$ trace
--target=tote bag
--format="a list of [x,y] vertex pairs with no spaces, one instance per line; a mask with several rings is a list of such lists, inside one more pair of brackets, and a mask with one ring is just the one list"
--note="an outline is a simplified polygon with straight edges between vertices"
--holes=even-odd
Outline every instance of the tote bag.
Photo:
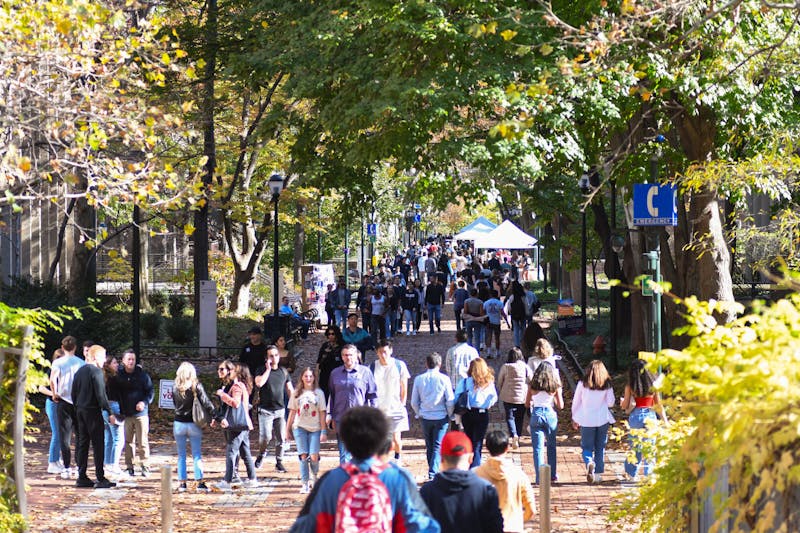
[[211,417],[210,414],[203,405],[199,398],[199,395],[197,387],[195,387],[192,409],[192,417],[194,424],[202,429],[208,426]]

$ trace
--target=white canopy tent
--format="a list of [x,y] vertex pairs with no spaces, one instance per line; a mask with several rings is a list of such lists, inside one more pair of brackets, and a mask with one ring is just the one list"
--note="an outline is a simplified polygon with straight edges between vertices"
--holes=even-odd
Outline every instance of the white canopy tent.
[[458,234],[454,235],[453,239],[458,240],[468,240],[472,241],[482,236],[487,234],[497,227],[496,225],[484,217],[481,216],[477,219],[460,230]]
[[512,250],[525,249],[531,249],[536,247],[537,239],[529,235],[524,232],[509,220],[505,220],[498,226],[488,233],[483,234],[475,239],[475,249],[508,249]]

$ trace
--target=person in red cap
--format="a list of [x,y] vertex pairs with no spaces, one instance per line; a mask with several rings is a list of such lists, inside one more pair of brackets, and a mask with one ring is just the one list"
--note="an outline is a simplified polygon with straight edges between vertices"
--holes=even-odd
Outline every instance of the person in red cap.
[[493,485],[468,469],[473,458],[473,449],[471,440],[464,432],[452,431],[446,434],[441,445],[441,470],[433,479],[421,487],[420,494],[433,516],[439,523],[443,533],[500,533],[504,531],[504,524],[497,491]]

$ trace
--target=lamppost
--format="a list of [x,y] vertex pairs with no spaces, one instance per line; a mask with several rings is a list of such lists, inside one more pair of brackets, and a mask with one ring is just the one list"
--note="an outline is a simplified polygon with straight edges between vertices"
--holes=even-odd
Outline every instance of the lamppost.
[[324,200],[324,196],[321,196],[318,203],[318,219],[317,242],[317,263],[320,264],[322,263],[321,245],[321,235],[322,213],[322,203]]
[[278,209],[279,197],[284,187],[284,177],[277,173],[273,173],[268,180],[268,185],[272,195],[272,200],[274,203],[274,214],[273,218],[274,234],[273,267],[273,315],[277,324],[278,311],[279,307],[278,303],[279,301],[279,248],[278,239],[279,235],[278,220]]
[[[586,209],[585,206],[581,209],[582,217],[581,252],[581,308],[582,330],[584,334],[587,332],[587,285],[586,281],[587,271],[586,265],[587,263],[587,228]],[[588,174],[583,174],[579,180],[579,185],[581,192],[584,197],[588,195],[590,191],[590,183]]]

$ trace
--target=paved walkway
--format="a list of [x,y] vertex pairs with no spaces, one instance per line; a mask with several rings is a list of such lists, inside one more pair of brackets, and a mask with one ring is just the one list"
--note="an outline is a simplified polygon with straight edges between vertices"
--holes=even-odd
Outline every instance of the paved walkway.
[[[49,433],[45,422],[39,442],[29,446],[26,461],[31,532],[112,531],[161,531],[161,483],[158,464],[170,464],[174,479],[176,459],[171,434],[171,413],[158,413],[157,407],[151,415],[152,476],[124,482],[115,489],[94,490],[76,489],[71,481],[45,473],[47,464],[46,449]],[[288,472],[282,475],[274,470],[274,458],[268,456],[258,473],[262,486],[254,489],[238,489],[232,492],[196,493],[191,483],[188,493],[173,493],[174,531],[287,531],[305,500],[299,492],[299,465],[290,451],[285,461]],[[624,455],[620,452],[609,451],[603,484],[587,485],[575,432],[567,428],[569,416],[566,410],[560,413],[558,460],[559,482],[553,483],[551,497],[551,531],[564,532],[608,531],[614,529],[605,519],[612,497],[623,489],[620,483]],[[434,349],[443,353],[453,343],[454,322],[445,320],[442,334],[395,338],[395,354],[405,358],[413,377],[421,372],[425,354]],[[412,421],[411,431],[405,434],[403,463],[421,483],[426,473],[424,442],[417,421]],[[208,481],[220,480],[224,470],[221,436],[213,430],[207,430],[203,444],[204,470]],[[534,480],[530,436],[524,435],[519,450],[513,453],[514,459]],[[337,456],[335,441],[323,445],[321,471],[336,467]],[[301,365],[312,362],[322,341],[321,334],[316,334],[304,343],[307,353]],[[503,428],[501,409],[494,409],[491,422]],[[511,346],[510,331],[503,330],[503,347]],[[539,532],[538,517],[527,525],[529,531]],[[453,316],[448,306],[443,316]],[[493,366],[500,366],[496,358]]]

